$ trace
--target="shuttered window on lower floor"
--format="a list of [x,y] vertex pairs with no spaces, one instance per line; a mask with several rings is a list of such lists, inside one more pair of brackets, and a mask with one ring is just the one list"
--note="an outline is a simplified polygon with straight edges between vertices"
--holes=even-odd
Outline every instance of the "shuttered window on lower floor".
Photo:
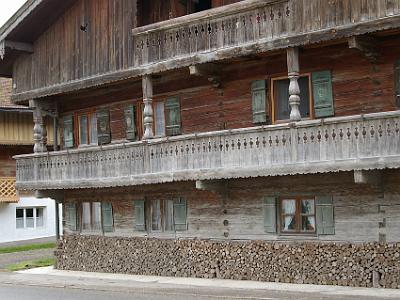
[[296,196],[280,197],[271,196],[263,198],[264,224],[266,233],[295,234],[311,234],[326,235],[335,233],[334,211],[333,200],[332,196]]

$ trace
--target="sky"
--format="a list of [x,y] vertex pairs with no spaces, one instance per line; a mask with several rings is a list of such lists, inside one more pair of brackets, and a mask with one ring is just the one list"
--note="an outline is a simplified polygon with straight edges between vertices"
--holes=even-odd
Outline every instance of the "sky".
[[4,24],[26,1],[27,0],[0,0],[0,27],[4,25]]

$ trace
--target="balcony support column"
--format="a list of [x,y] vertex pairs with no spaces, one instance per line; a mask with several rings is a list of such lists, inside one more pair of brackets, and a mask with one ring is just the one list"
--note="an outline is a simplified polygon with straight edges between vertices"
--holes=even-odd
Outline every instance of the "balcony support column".
[[288,78],[290,79],[289,90],[289,104],[291,108],[290,116],[290,120],[295,122],[301,120],[301,116],[299,106],[300,108],[300,87],[298,82],[299,76],[299,50],[296,46],[296,48],[288,48],[287,51]]
[[33,100],[31,101],[30,102],[30,106],[33,110],[33,116],[34,126],[33,130],[34,148],[34,153],[46,152],[47,150],[47,131],[44,120],[44,113],[42,108],[38,102],[38,101]]
[[143,120],[144,124],[144,130],[143,140],[151,139],[154,137],[153,124],[153,110],[152,106],[153,98],[153,84],[152,80],[151,75],[145,75],[142,79],[143,98],[144,108],[144,116]]

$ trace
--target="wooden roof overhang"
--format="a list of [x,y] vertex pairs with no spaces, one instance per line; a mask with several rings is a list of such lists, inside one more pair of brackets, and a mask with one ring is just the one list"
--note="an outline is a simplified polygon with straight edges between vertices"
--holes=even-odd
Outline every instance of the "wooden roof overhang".
[[52,23],[58,19],[63,12],[73,4],[77,0],[28,0],[0,29],[0,76],[7,77],[12,77],[12,68],[14,60],[22,53],[33,53],[33,43]]

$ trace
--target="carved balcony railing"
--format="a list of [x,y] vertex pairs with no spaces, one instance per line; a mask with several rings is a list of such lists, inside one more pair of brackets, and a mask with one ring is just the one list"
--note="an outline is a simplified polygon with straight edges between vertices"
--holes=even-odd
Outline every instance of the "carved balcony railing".
[[0,177],[0,203],[15,203],[19,201],[18,197],[15,185],[16,185],[16,178],[12,177]]
[[[243,55],[283,48],[348,36],[369,33],[374,31],[399,27],[398,17],[400,12],[400,6],[397,0],[335,0],[331,1],[309,0],[305,1],[289,0],[246,0],[237,3],[133,29],[135,66],[147,67],[158,63],[162,63],[157,70],[164,70],[192,64],[196,64]],[[357,26],[356,30],[351,30],[352,25]]]
[[319,120],[302,121],[293,125],[285,124],[178,136],[153,140],[146,142],[138,142],[40,154],[17,156],[17,188],[32,190],[125,186],[191,180],[221,179],[344,171],[392,168],[400,168],[400,111],[357,116],[334,118]]

